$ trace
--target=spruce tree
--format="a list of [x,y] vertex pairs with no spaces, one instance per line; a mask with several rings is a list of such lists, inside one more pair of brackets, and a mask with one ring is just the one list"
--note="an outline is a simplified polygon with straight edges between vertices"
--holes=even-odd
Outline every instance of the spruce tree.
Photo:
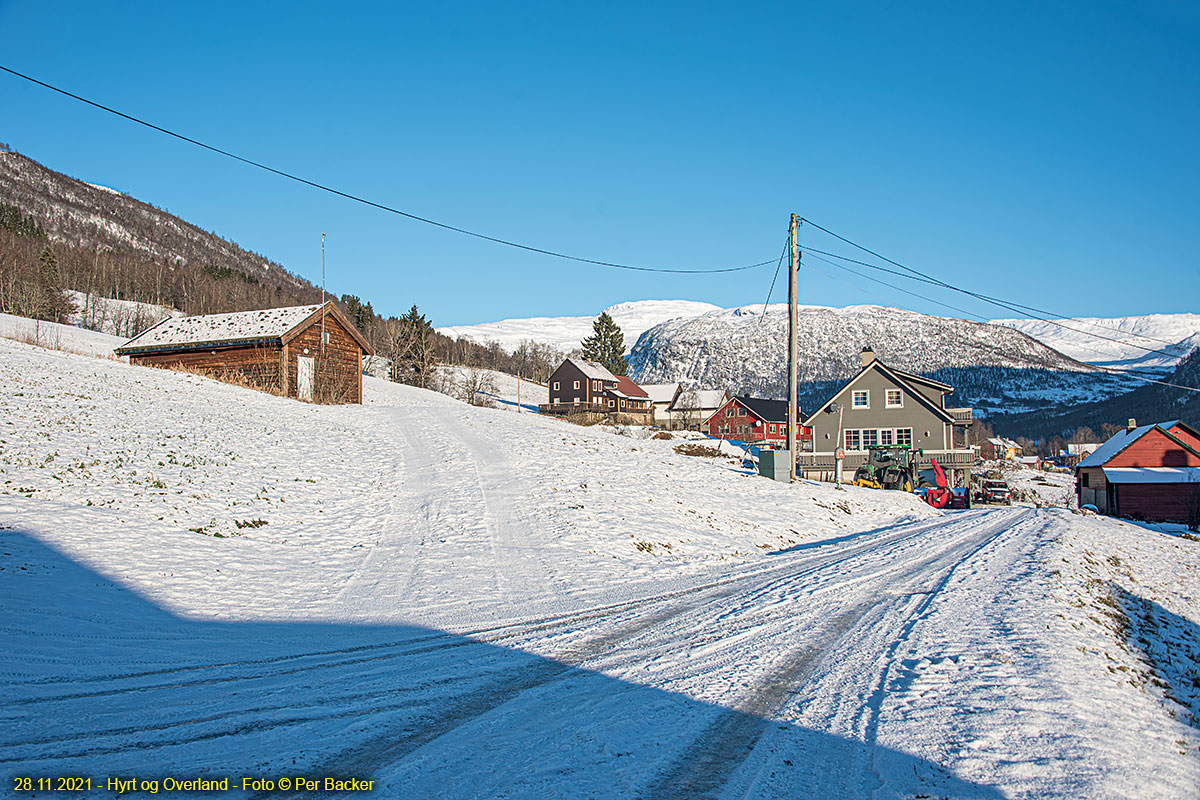
[[626,374],[627,366],[622,331],[607,313],[602,313],[593,323],[594,334],[581,342],[583,359],[600,363],[613,374],[618,376]]

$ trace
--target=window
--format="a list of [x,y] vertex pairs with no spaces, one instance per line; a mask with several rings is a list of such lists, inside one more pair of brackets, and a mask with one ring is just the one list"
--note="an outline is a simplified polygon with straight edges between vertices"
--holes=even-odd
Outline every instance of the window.
[[855,390],[852,394],[852,408],[869,408],[869,390]]
[[573,400],[574,404],[578,405],[580,402],[580,398],[578,397],[574,397]]
[[737,414],[739,417],[743,417],[747,414],[746,413],[745,409],[741,408],[737,408]]
[[600,391],[601,387],[601,382],[598,380],[594,380],[593,383],[593,390],[596,391]]
[[1090,474],[1084,471],[1081,476],[1082,480],[1082,487],[1090,487]]
[[896,444],[898,445],[910,447],[912,446],[912,428],[906,428],[904,429],[896,429]]
[[845,446],[845,450],[857,450],[861,449],[861,439],[859,430],[851,429],[844,430]]
[[890,389],[886,391],[886,408],[903,408],[903,391],[896,389]]
[[894,431],[891,429],[881,429],[879,432],[879,444],[885,446],[890,446],[894,444]]
[[557,391],[561,388],[560,387],[559,381],[554,381],[553,384],[553,390]]
[[610,407],[614,407],[615,403],[616,402],[612,399],[608,399],[608,404]]
[[577,390],[580,388],[580,383],[577,379],[574,382],[573,388]]
[[322,344],[329,344],[330,340],[330,333],[327,331],[322,331]]
[[862,445],[864,449],[878,445],[878,431],[875,429],[864,429],[862,432]]
[[776,433],[776,425],[774,424],[769,424],[768,429],[769,429],[769,433],[774,434]]

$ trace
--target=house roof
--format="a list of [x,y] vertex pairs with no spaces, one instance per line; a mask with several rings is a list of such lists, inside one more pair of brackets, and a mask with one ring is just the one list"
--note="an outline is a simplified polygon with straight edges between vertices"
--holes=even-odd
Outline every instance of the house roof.
[[675,399],[676,395],[680,390],[680,386],[677,382],[673,384],[649,384],[640,386],[654,403],[670,403]]
[[[1132,444],[1156,428],[1161,429],[1162,433],[1175,440],[1175,437],[1166,429],[1180,422],[1178,419],[1167,422],[1146,425],[1131,429],[1125,429],[1112,436],[1086,458],[1077,465],[1078,468],[1101,467]],[[1185,443],[1180,442],[1183,446],[1188,447]]]
[[629,397],[637,399],[649,399],[649,395],[639,386],[626,376],[622,375],[617,377],[618,389]]
[[[322,304],[185,317],[167,318],[139,334],[114,350],[118,354],[123,354],[186,349],[198,349],[208,346],[226,346],[284,339],[293,331],[321,312]],[[374,351],[353,325],[348,322],[332,302],[328,301],[324,306],[326,314],[336,315],[342,325],[368,354]]]
[[579,358],[570,358],[566,359],[589,379],[597,379],[610,382],[616,382],[619,380],[610,371],[601,364]]
[[920,392],[912,390],[911,383],[922,383],[945,392],[952,392],[953,388],[946,384],[891,368],[876,359],[863,366],[847,383],[839,388],[825,401],[816,407],[813,413],[801,421],[804,426],[811,425],[816,417],[820,413],[869,371],[877,369],[898,384],[908,389],[909,395],[944,421],[954,423],[954,419],[946,410],[933,403]]
[[1100,447],[1102,443],[1068,443],[1066,452],[1072,455],[1082,455],[1086,453],[1092,453]]
[[1200,483],[1200,467],[1149,467],[1117,468],[1107,467],[1102,470],[1108,482],[1120,484],[1133,483]]
[[769,422],[786,422],[788,401],[756,398],[745,396],[736,396],[735,400],[746,407],[763,420]]

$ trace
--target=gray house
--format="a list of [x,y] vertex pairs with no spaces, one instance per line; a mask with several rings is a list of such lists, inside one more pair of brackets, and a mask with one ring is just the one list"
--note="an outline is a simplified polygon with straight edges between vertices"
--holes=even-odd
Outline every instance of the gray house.
[[889,367],[876,359],[870,347],[863,349],[861,370],[801,423],[812,429],[811,450],[798,454],[798,470],[809,477],[832,478],[838,446],[844,447],[843,479],[850,479],[872,445],[903,445],[924,451],[922,464],[927,465],[935,457],[956,485],[968,485],[970,469],[978,458],[977,450],[966,445],[966,429],[972,421],[972,409],[948,407],[947,398],[955,390],[949,385]]

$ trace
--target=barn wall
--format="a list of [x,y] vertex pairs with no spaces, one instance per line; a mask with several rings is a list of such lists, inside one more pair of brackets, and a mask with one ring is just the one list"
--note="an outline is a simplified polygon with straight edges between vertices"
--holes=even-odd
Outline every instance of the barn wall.
[[182,353],[166,353],[130,355],[130,363],[163,368],[181,369],[228,382],[246,385],[262,391],[281,393],[279,346],[259,346],[228,348]]
[[1190,513],[1196,513],[1200,508],[1194,507],[1192,503],[1200,503],[1200,484],[1179,483],[1175,484],[1130,484],[1118,485],[1118,507],[1121,516],[1148,521],[1188,522]]
[[325,330],[330,338],[321,356],[321,322],[320,317],[287,343],[286,374],[287,395],[291,397],[297,397],[297,356],[306,355],[317,359],[317,373],[314,400],[318,402],[335,403],[362,403],[361,380],[362,348],[333,315],[325,315]]
[[1190,453],[1159,430],[1150,430],[1123,451],[1106,462],[1105,467],[1179,467],[1200,466],[1200,458]]
[[1168,429],[1170,433],[1195,449],[1200,450],[1200,437],[1193,435],[1179,423]]

